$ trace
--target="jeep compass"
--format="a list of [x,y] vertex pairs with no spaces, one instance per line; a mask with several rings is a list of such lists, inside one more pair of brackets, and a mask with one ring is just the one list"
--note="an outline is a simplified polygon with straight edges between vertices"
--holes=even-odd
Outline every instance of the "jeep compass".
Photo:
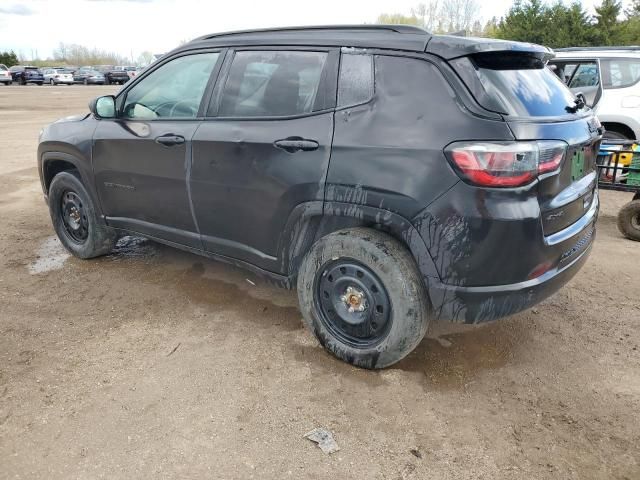
[[525,310],[558,290],[584,265],[594,241],[598,202],[595,162],[603,129],[581,96],[575,97],[546,65],[554,53],[545,47],[515,42],[434,35],[416,27],[371,25],[292,28],[214,34],[201,37],[165,55],[113,96],[98,97],[89,104],[90,113],[59,121],[43,129],[38,150],[39,173],[55,231],[66,248],[80,259],[109,254],[120,235],[133,234],[253,270],[285,287],[297,287],[303,321],[325,348],[341,359],[364,368],[382,368],[398,362],[418,345],[431,321],[485,322]]

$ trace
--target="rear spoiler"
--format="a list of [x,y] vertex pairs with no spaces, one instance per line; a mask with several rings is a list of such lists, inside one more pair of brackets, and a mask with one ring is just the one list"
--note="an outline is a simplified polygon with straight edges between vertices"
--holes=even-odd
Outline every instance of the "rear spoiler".
[[452,35],[434,35],[428,42],[424,52],[433,54],[448,60],[475,54],[500,52],[519,53],[528,54],[547,61],[555,56],[554,52],[549,48],[536,44],[475,37],[463,37]]

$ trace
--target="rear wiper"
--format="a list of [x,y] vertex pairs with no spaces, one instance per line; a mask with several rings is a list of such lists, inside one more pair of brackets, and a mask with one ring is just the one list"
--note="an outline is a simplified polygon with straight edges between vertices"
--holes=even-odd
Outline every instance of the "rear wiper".
[[574,101],[574,105],[572,106],[566,106],[565,109],[568,113],[577,113],[578,110],[583,109],[586,105],[586,101],[584,95],[580,92],[576,94],[576,98]]

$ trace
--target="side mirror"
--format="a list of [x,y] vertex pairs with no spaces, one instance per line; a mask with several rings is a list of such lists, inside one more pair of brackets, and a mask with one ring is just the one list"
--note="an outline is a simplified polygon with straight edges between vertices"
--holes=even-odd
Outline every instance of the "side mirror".
[[115,118],[116,116],[115,97],[111,95],[107,96],[98,97],[92,100],[89,104],[89,108],[92,114],[99,118]]

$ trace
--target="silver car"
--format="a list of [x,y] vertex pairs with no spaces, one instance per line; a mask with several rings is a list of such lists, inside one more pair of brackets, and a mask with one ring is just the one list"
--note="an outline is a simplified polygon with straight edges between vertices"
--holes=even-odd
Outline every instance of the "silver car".
[[72,71],[67,69],[59,68],[47,68],[43,70],[43,74],[45,83],[49,83],[51,85],[56,85],[61,84],[72,85],[74,82]]

